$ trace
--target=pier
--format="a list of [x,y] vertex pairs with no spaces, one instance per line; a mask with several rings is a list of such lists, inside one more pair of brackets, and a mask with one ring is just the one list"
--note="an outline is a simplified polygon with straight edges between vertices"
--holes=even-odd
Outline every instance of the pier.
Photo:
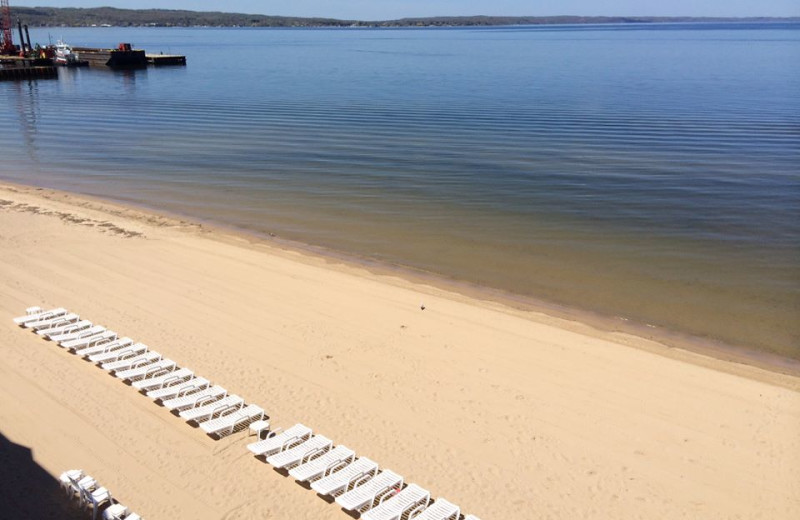
[[16,56],[0,56],[0,81],[11,80],[40,79],[52,79],[57,78],[58,74],[56,69],[51,60],[45,59],[39,59],[23,58]]
[[[170,54],[146,54],[144,50],[133,50],[129,44],[120,44],[118,49],[104,49],[77,47],[73,48],[79,58],[70,63],[61,63],[66,66],[91,65],[97,67],[106,67],[114,69],[136,69],[145,68],[149,65],[156,66],[186,66],[186,56]],[[0,55],[0,80],[50,79],[58,77],[55,52],[50,48],[50,53],[37,58],[8,55]]]

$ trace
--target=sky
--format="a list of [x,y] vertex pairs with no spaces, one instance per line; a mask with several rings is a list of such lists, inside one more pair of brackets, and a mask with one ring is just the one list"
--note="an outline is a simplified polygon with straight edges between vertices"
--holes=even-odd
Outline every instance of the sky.
[[723,17],[768,16],[782,17],[800,16],[800,0],[614,0],[353,0],[160,0],[98,0],[52,0],[22,1],[10,0],[11,6],[86,7],[109,6],[123,8],[144,8],[183,9],[199,11],[215,11],[309,17],[317,16],[344,19],[377,20],[444,15],[458,16],[463,15],[546,16],[555,15],[666,16],[719,16]]

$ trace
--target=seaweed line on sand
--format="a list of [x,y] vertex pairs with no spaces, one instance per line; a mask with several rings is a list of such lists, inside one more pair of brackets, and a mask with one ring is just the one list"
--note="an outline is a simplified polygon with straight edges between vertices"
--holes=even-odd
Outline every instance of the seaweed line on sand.
[[48,210],[37,206],[0,199],[0,208],[8,210],[31,213],[40,215],[57,217],[65,223],[97,228],[102,232],[119,236],[126,238],[146,238],[143,233],[126,229],[118,226],[110,222],[81,217],[71,213]]

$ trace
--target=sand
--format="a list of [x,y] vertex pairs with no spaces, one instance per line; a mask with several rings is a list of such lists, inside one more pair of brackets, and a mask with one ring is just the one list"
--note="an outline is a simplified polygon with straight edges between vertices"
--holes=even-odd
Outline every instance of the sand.
[[[215,441],[97,368],[11,323],[29,305],[62,306],[146,344],[267,410],[273,425],[287,427],[298,421],[374,460],[484,520],[610,518],[792,519],[800,517],[800,378],[712,358],[638,338],[466,296],[440,288],[154,214],[64,193],[5,185],[0,190],[0,433],[21,452],[31,449],[32,465],[55,477],[67,468],[83,468],[145,518],[198,518],[345,519],[344,511],[248,454],[246,432]],[[11,480],[4,466],[2,492],[36,495],[43,479]],[[43,502],[36,501],[34,518],[48,516]]]

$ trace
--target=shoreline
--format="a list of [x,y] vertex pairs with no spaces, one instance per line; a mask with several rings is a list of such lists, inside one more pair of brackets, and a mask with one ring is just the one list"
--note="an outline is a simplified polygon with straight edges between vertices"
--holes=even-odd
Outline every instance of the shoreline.
[[256,249],[265,248],[270,252],[287,254],[302,261],[350,271],[366,271],[372,276],[387,280],[398,279],[417,288],[426,287],[437,293],[447,293],[468,300],[474,300],[507,309],[539,322],[606,339],[612,338],[617,342],[663,356],[741,375],[749,370],[738,370],[735,366],[749,367],[791,377],[800,377],[800,360],[707,338],[703,338],[653,325],[637,322],[621,316],[610,316],[584,309],[574,308],[498,289],[451,278],[411,267],[383,262],[344,252],[280,237],[272,233],[263,233],[178,214],[128,201],[107,198],[41,186],[20,184],[0,179],[0,200],[2,192],[15,191],[29,195],[150,223],[201,233],[205,238]]

